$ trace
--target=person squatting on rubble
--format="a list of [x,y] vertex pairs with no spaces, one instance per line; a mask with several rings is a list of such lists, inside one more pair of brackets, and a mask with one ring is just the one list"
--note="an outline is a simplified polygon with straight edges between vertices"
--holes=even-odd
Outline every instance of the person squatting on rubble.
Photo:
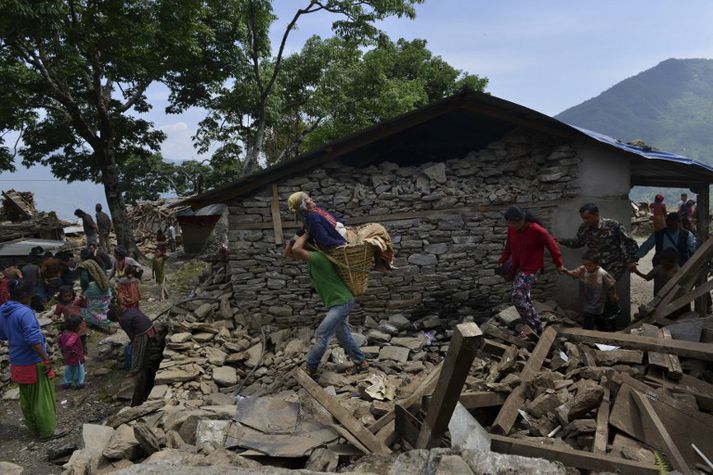
[[79,334],[83,321],[80,315],[71,315],[65,319],[63,325],[64,329],[57,337],[57,343],[62,352],[64,365],[62,381],[62,385],[63,389],[83,389],[85,386],[85,366],[84,368],[85,357],[86,339],[83,343]]
[[593,250],[587,250],[582,257],[582,265],[572,270],[562,269],[563,273],[580,281],[583,319],[583,329],[593,330],[596,326],[598,330],[607,331],[614,331],[613,321],[617,319],[620,312],[616,290],[616,280],[604,269],[599,264],[599,256]]
[[80,338],[80,342],[82,346],[83,354],[87,355],[87,338],[88,330],[87,325],[82,316],[82,308],[87,305],[82,297],[77,297],[73,287],[69,286],[62,286],[58,293],[57,303],[53,314],[52,319],[56,321],[62,318],[65,326],[70,318],[75,317],[79,317],[78,327],[74,330]]
[[350,244],[358,244],[366,242],[372,245],[374,249],[374,271],[387,272],[393,268],[394,250],[389,234],[381,224],[375,223],[369,223],[359,226],[347,227],[336,219],[331,213],[317,206],[310,196],[304,192],[295,192],[288,199],[288,207],[290,211],[295,213],[298,220],[304,224],[305,230],[309,232],[313,244],[318,248],[328,253],[331,249]]
[[20,404],[25,424],[31,433],[42,438],[50,438],[55,435],[56,423],[55,388],[53,382],[55,375],[46,347],[46,341],[34,312],[28,307],[31,297],[31,286],[13,278],[9,283],[10,300],[0,307],[0,340],[8,341],[11,380],[19,386],[20,394]]
[[143,270],[140,264],[135,260],[128,256],[128,252],[123,246],[119,245],[114,250],[115,261],[109,275],[110,279],[116,276],[117,280],[116,290],[118,299],[122,306],[127,308],[132,307],[138,308],[141,299],[141,295],[139,283]]
[[159,368],[162,357],[164,342],[164,333],[154,325],[150,318],[137,308],[128,308],[117,302],[109,309],[108,318],[112,321],[118,323],[129,338],[132,346],[131,355],[131,363],[128,376],[134,380],[134,389],[132,397],[131,406],[141,405],[148,397],[153,387],[156,373]]
[[348,316],[354,305],[354,299],[350,291],[337,273],[329,259],[323,253],[316,251],[307,251],[305,245],[310,236],[310,232],[306,232],[295,240],[291,240],[285,248],[284,255],[291,258],[306,261],[310,278],[312,285],[319,295],[324,305],[328,309],[327,314],[315,331],[315,341],[307,356],[307,373],[315,379],[319,374],[319,364],[331,338],[336,334],[339,345],[343,348],[354,364],[351,372],[354,374],[368,370],[369,365],[359,347],[352,336],[348,321]]
[[99,248],[106,253],[110,252],[110,234],[112,230],[112,221],[108,214],[104,213],[102,210],[102,205],[98,203],[95,206],[95,214],[99,240]]
[[531,298],[531,290],[536,280],[536,275],[544,271],[544,247],[548,249],[554,264],[558,271],[563,270],[563,261],[559,248],[550,234],[536,219],[533,215],[516,206],[512,206],[503,214],[507,224],[507,239],[499,261],[500,266],[507,269],[498,272],[505,275],[506,279],[513,279],[511,299],[521,318],[522,322],[538,333],[542,331],[542,324]]

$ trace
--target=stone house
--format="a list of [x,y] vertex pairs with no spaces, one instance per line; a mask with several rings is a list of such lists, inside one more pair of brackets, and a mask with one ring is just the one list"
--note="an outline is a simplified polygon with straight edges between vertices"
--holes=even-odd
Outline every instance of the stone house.
[[[443,317],[484,316],[509,299],[509,286],[494,273],[506,235],[502,211],[513,202],[534,212],[556,238],[574,237],[580,222],[578,207],[587,202],[598,203],[602,215],[628,224],[631,212],[628,194],[633,185],[684,186],[698,192],[701,208],[708,209],[708,184],[713,181],[713,168],[680,156],[634,147],[583,129],[579,129],[522,106],[482,93],[466,91],[354,134],[240,180],[184,201],[196,208],[219,202],[229,206],[230,267],[235,299],[247,317],[280,326],[308,322],[324,313],[316,296],[311,291],[305,265],[282,257],[283,243],[291,238],[298,225],[285,206],[288,195],[299,190],[308,192],[320,205],[340,216],[347,225],[378,221],[388,227],[396,248],[396,270],[388,274],[371,273],[369,292],[359,298],[354,315],[370,315],[377,320],[396,313],[413,318],[432,314]],[[555,299],[565,307],[578,308],[578,283],[553,273],[551,262],[546,255],[547,270],[535,287],[534,297],[542,300]],[[580,250],[562,249],[567,267],[579,265]],[[628,301],[629,281],[620,282],[620,294]]]

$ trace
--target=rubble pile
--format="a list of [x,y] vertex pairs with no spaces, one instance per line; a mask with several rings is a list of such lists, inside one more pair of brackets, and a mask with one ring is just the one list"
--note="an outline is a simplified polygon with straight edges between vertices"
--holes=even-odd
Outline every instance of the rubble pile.
[[650,208],[650,204],[647,202],[640,202],[636,203],[632,201],[631,204],[632,209],[631,222],[632,235],[643,236],[649,236],[653,231],[653,215]]
[[186,207],[171,208],[170,206],[176,200],[164,199],[160,199],[155,201],[142,201],[127,206],[127,214],[133,230],[137,245],[143,254],[154,253],[156,246],[156,237],[159,230],[165,232],[171,222],[175,222],[175,213],[180,210]]
[[0,242],[5,242],[21,238],[64,239],[63,228],[72,224],[59,219],[55,212],[38,212],[35,207],[33,194],[29,192],[18,192],[14,190],[2,191],[2,206],[0,210]]

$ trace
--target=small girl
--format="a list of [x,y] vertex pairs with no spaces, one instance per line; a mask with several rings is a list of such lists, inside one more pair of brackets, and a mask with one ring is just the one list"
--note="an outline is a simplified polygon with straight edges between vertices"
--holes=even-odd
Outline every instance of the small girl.
[[62,351],[65,366],[63,371],[62,388],[67,389],[73,387],[76,389],[81,389],[85,387],[85,375],[83,345],[78,332],[82,322],[81,316],[71,315],[65,319],[64,326],[64,331],[58,335],[57,340],[58,345]]
[[84,355],[87,355],[87,335],[88,331],[86,323],[82,317],[81,312],[81,308],[86,306],[83,298],[77,297],[73,288],[69,286],[63,286],[59,288],[58,297],[58,302],[55,307],[54,313],[52,319],[57,321],[61,316],[66,324],[69,317],[74,316],[79,317],[79,327],[77,331],[82,345]]
[[562,272],[580,281],[582,290],[584,329],[593,330],[595,325],[602,330],[613,330],[611,320],[605,317],[605,310],[609,307],[618,307],[618,297],[616,293],[616,280],[605,270],[599,266],[599,257],[596,252],[589,250],[584,254],[582,261],[583,265],[573,270],[563,269]]

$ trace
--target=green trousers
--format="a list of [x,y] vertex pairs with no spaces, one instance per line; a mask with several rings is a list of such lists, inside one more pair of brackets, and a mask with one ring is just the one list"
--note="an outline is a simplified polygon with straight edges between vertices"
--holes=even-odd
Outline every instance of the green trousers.
[[38,382],[35,384],[20,384],[20,404],[26,426],[33,435],[43,437],[49,437],[54,435],[56,427],[56,416],[55,393],[54,381],[48,378],[45,372],[45,365],[39,362],[36,366]]

